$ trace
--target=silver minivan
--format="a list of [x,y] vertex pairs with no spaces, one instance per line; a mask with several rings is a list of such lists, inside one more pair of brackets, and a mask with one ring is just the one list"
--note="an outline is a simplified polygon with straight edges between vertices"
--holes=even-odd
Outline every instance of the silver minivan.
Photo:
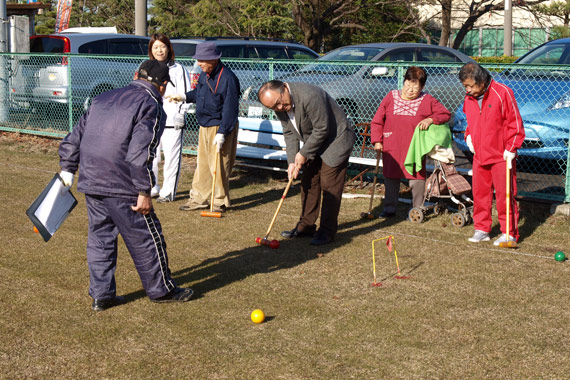
[[[17,107],[45,108],[52,104],[68,105],[70,100],[80,108],[84,108],[91,98],[105,91],[127,85],[131,80],[141,61],[145,59],[148,53],[149,37],[110,33],[59,33],[48,35],[35,35],[30,37],[30,55],[15,55],[11,67],[12,71],[10,89],[12,102]],[[83,57],[88,54],[97,56]]]

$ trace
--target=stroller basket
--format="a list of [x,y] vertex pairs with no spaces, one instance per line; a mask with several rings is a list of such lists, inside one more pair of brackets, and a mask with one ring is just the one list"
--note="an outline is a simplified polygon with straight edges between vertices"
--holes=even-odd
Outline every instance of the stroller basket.
[[425,198],[436,197],[440,197],[443,195],[461,195],[471,191],[471,186],[465,178],[459,174],[453,164],[448,164],[434,159],[435,167],[433,172],[427,180],[424,195]]

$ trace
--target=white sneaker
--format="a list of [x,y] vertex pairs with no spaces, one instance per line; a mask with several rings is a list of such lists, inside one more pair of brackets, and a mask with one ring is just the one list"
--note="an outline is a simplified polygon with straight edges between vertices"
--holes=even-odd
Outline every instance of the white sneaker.
[[509,239],[507,241],[506,234],[502,234],[499,238],[494,241],[494,246],[499,246],[501,242],[502,243],[506,243],[508,241],[515,241],[515,239],[513,236],[509,235]]
[[471,242],[477,243],[480,242],[485,241],[489,241],[490,239],[489,234],[486,232],[479,230],[475,230],[474,234],[471,238],[467,239]]

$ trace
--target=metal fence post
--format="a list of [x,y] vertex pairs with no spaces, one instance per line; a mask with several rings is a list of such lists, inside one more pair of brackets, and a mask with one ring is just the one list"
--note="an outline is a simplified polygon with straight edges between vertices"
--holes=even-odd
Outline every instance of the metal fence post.
[[274,64],[275,63],[271,62],[269,64],[269,80],[273,80],[274,78]]
[[[565,198],[564,202],[569,203],[570,203],[570,149],[568,149],[567,159],[567,163],[565,183]],[[570,142],[570,131],[569,133],[569,144]]]
[[[564,202],[569,203],[570,203],[570,149],[568,149],[568,154],[566,158],[566,185],[564,188],[564,193],[565,197],[564,198]],[[569,137],[568,141],[570,144],[570,132],[568,133]],[[565,147],[568,148],[568,146]]]
[[71,131],[73,127],[73,102],[72,91],[71,72],[72,59],[69,55],[67,58],[68,65],[67,63],[68,91],[68,123],[69,129],[67,130]]
[[[9,117],[9,71],[7,66],[10,61],[6,55],[1,55],[0,58],[0,121],[3,122],[8,121]],[[6,0],[0,0],[0,52],[4,53],[9,51],[8,46],[8,39],[7,26],[8,20],[7,15]]]
[[398,66],[398,89],[402,89],[403,88],[404,76],[404,65],[403,63],[399,63]]

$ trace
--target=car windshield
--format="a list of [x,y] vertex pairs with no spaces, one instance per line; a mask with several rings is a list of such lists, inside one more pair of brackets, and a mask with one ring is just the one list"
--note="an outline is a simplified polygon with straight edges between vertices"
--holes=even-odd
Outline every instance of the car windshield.
[[194,55],[195,53],[197,43],[189,43],[175,42],[171,42],[176,57],[190,57]]
[[380,48],[354,47],[349,47],[347,48],[340,48],[326,54],[317,60],[321,61],[370,61],[384,49]]
[[570,44],[556,43],[550,43],[520,58],[516,63],[523,64],[537,64],[535,65],[543,64],[566,65],[570,65]]
[[[522,69],[509,69],[506,74],[514,77],[518,76],[537,77],[549,78],[562,77],[566,78],[570,77],[570,43],[549,43],[525,55],[515,62],[517,64],[540,65],[554,65],[559,67],[533,67]],[[567,68],[561,67],[562,66],[567,66]]]
[[337,74],[350,75],[357,71],[361,67],[351,65],[349,66],[328,64],[324,64],[324,61],[348,61],[352,62],[365,61],[370,61],[381,52],[384,48],[354,47],[347,47],[334,50],[317,59],[317,64],[309,65],[298,71],[306,73]]
[[64,53],[65,47],[65,42],[64,38],[60,37],[48,36],[50,37],[42,37],[32,38],[30,41],[30,53]]

